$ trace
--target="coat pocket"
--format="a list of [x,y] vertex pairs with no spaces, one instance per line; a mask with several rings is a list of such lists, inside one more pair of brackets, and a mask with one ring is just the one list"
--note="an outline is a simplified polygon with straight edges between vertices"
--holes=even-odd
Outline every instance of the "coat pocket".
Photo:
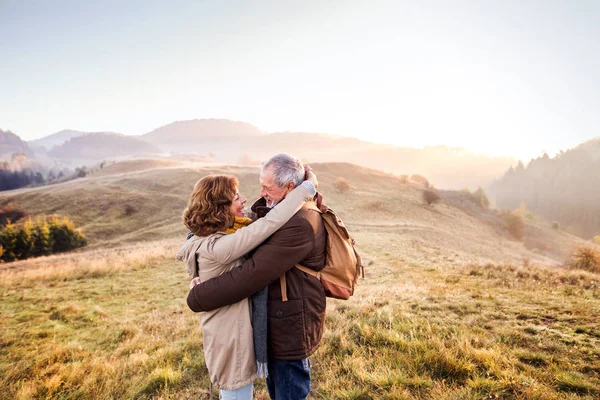
[[280,357],[291,356],[304,353],[305,349],[304,300],[289,300],[285,302],[278,300],[269,302],[269,341],[272,353],[271,355],[275,357]]

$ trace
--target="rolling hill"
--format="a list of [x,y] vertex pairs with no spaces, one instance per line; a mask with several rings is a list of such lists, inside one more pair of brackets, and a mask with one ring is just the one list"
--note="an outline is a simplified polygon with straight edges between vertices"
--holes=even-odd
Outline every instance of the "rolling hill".
[[33,152],[26,142],[22,140],[19,136],[9,131],[4,131],[0,129],[0,158],[10,159],[11,155],[17,153],[22,153],[30,158],[34,156]]
[[[57,162],[57,158],[72,164],[93,163],[99,160],[137,156],[141,153],[169,152],[175,158],[193,154],[204,157],[209,157],[222,164],[257,165],[275,153],[287,152],[310,162],[345,162],[349,160],[358,165],[400,175],[424,174],[437,188],[454,189],[468,188],[472,190],[487,185],[516,163],[515,159],[507,157],[489,157],[470,152],[464,149],[439,146],[419,149],[379,144],[348,137],[321,133],[299,132],[280,132],[267,134],[249,123],[222,119],[198,119],[171,123],[140,136],[124,136],[151,144],[153,148],[140,149],[142,143],[113,143],[116,139],[108,139],[123,134],[95,133],[94,138],[104,134],[104,142],[91,138],[70,143],[70,141],[90,134],[76,131],[63,131],[32,142],[39,146],[57,145],[39,159],[49,166]],[[71,136],[68,142],[58,143]]]
[[161,150],[138,138],[119,134],[109,133],[90,133],[82,136],[73,137],[61,145],[56,146],[49,151],[48,155],[55,158],[89,160],[99,160],[138,155],[145,154],[154,154],[161,153]]
[[63,130],[38,139],[36,139],[28,142],[29,146],[36,152],[46,152],[51,149],[55,146],[59,146],[63,144],[67,141],[73,138],[89,134],[89,132],[85,132],[72,130]]
[[521,162],[515,168],[511,168],[491,186],[491,195],[496,198],[496,203],[498,208],[515,209],[523,203],[525,207],[534,213],[547,219],[556,221],[573,233],[585,238],[589,238],[600,234],[600,168],[600,137],[583,143],[552,158],[546,155],[533,160],[525,167]]
[[264,135],[262,131],[250,124],[245,122],[233,121],[225,119],[194,119],[196,120],[177,121],[154,130],[146,134],[140,136],[140,138],[151,143],[169,150],[177,149],[184,150],[191,145],[199,149],[201,148],[203,142],[224,140],[252,138]]
[[[524,243],[513,241],[506,232],[503,222],[493,211],[482,209],[457,192],[442,192],[447,201],[432,207],[424,205],[422,198],[423,186],[407,183],[389,174],[346,163],[314,163],[313,167],[319,175],[320,191],[325,194],[327,203],[338,212],[349,225],[361,243],[368,243],[378,252],[385,251],[385,247],[401,248],[405,262],[454,260],[458,263],[473,262],[520,262],[526,258],[539,263],[554,264],[564,261],[573,246],[583,241],[564,232],[552,230],[549,223],[542,221],[530,221],[527,228],[530,236]],[[257,168],[225,166],[206,167],[142,160],[113,164],[102,171],[84,178],[62,184],[15,191],[0,194],[0,208],[22,208],[30,215],[59,213],[73,219],[89,238],[91,247],[103,247],[144,240],[177,238],[186,233],[180,218],[194,184],[201,176],[211,173],[236,174],[240,179],[240,191],[252,200],[259,192]],[[339,177],[345,177],[354,187],[349,193],[337,193],[332,184]]]
[[[430,207],[422,201],[424,187],[375,170],[346,163],[313,164],[327,204],[338,211],[356,238],[366,271],[350,301],[328,299],[326,329],[322,344],[312,358],[312,397],[327,399],[396,399],[419,400],[490,399],[596,399],[600,393],[598,362],[600,355],[598,274],[561,265],[570,248],[585,241],[552,227],[544,220],[527,221],[525,242],[511,240],[497,213],[480,207],[467,192],[442,191],[443,202]],[[174,254],[186,235],[180,216],[196,180],[209,173],[236,174],[240,180],[240,190],[251,200],[258,191],[258,168],[167,163],[150,160],[131,160],[113,164],[87,177],[60,184],[0,193],[0,208],[22,207],[32,216],[56,212],[71,217],[86,233],[91,246],[79,251],[0,265],[0,317],[3,329],[0,338],[0,383],[7,398],[208,398],[208,383],[198,318],[185,305],[189,281],[182,264],[174,261]],[[335,192],[332,184],[339,176],[347,179],[353,187],[346,193]],[[264,380],[255,381],[255,398],[267,399]]]
[[166,150],[176,153],[196,152],[203,155],[212,154],[220,162],[228,164],[258,164],[277,152],[287,152],[310,162],[344,162],[350,160],[355,164],[396,174],[417,174],[426,175],[437,187],[452,189],[468,188],[473,190],[479,186],[484,186],[499,176],[511,165],[516,163],[515,159],[508,157],[489,157],[469,152],[464,149],[441,146],[418,149],[379,144],[348,137],[320,133],[298,132],[282,132],[265,134],[250,124],[225,120],[195,120],[175,122],[140,137]]

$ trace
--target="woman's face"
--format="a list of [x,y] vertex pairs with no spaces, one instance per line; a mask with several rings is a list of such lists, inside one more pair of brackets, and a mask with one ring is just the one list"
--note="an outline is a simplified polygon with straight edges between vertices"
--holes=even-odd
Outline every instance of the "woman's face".
[[236,188],[236,193],[233,200],[231,207],[231,211],[234,216],[239,217],[244,217],[244,206],[247,200],[245,197],[240,194],[239,193]]

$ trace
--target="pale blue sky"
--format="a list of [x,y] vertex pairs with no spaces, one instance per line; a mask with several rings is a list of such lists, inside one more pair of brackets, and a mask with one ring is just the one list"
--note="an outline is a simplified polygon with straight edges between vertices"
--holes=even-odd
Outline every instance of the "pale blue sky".
[[367,140],[411,146],[446,144],[485,153],[533,157],[545,150],[552,154],[600,134],[600,1],[382,1],[309,1],[124,1],[0,0],[0,129],[10,129],[28,141],[64,129],[141,134],[176,120],[213,117],[247,121],[266,131],[312,131],[354,136]]

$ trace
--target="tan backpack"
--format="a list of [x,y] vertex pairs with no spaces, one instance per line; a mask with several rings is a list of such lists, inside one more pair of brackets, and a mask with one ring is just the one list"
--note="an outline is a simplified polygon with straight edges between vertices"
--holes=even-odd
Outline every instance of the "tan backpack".
[[[321,214],[327,232],[326,257],[326,263],[324,268],[318,272],[299,264],[294,267],[319,279],[323,286],[326,296],[338,299],[346,300],[353,295],[355,286],[360,275],[364,276],[364,268],[359,255],[354,248],[355,242],[342,221],[334,211],[325,206],[320,204],[321,196],[316,203],[312,202],[307,204],[308,208],[316,211]],[[280,278],[282,301],[287,301],[287,288],[285,275]]]

